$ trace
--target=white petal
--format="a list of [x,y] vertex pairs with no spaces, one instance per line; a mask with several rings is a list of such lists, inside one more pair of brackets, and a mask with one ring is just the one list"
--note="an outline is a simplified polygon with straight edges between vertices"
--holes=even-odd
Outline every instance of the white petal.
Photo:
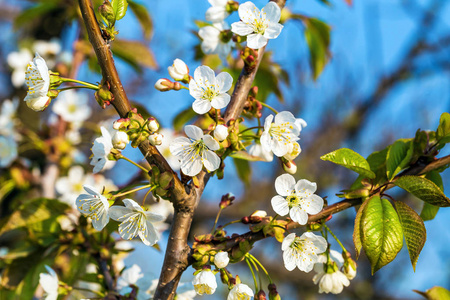
[[139,231],[139,236],[145,245],[150,246],[151,246],[157,243],[159,239],[159,234],[156,230],[151,222],[147,221],[146,224],[145,229],[142,233],[142,231]]
[[183,156],[183,153],[186,147],[188,147],[192,144],[190,140],[188,138],[184,137],[177,137],[170,143],[169,147],[171,154],[178,157]]
[[292,243],[295,239],[296,235],[295,233],[290,233],[290,234],[286,236],[283,240],[282,245],[282,249],[283,251],[287,250]]
[[275,181],[275,188],[278,194],[282,196],[289,196],[294,189],[295,185],[295,179],[292,175],[288,174],[283,174],[279,176],[278,176]]
[[202,162],[200,157],[191,155],[192,156],[184,158],[181,162],[181,169],[183,172],[185,174],[192,177],[193,176],[197,175],[202,169]]
[[127,208],[133,211],[142,212],[144,211],[140,205],[138,203],[131,199],[122,199],[123,202]]
[[265,29],[264,36],[265,38],[270,39],[274,39],[278,37],[281,32],[282,28],[283,30],[283,25],[282,25],[278,23],[272,23]]
[[272,114],[270,115],[265,118],[264,129],[264,131],[269,131],[271,127],[272,122],[274,118],[274,117]]
[[321,197],[314,194],[305,200],[306,203],[302,203],[302,209],[304,209],[308,214],[312,215],[316,214],[322,210],[324,202],[322,198]]
[[218,95],[212,99],[211,104],[211,106],[217,109],[221,109],[227,106],[230,101],[230,95],[225,93],[223,93]]
[[145,211],[144,214],[146,215],[146,219],[151,222],[160,222],[165,220],[167,218],[162,215],[157,213],[154,213],[149,211]]
[[204,114],[208,112],[211,108],[212,104],[210,101],[207,100],[197,99],[193,102],[192,106],[193,110],[198,114]]
[[184,128],[184,130],[187,136],[192,139],[195,140],[200,140],[203,136],[203,130],[197,126],[193,125],[186,125]]
[[132,210],[126,207],[122,206],[114,206],[116,205],[109,207],[108,213],[110,217],[111,218],[117,221],[121,221],[124,216],[130,213],[132,213]]
[[308,220],[308,216],[306,212],[300,208],[298,207],[292,207],[290,211],[290,216],[292,220],[300,224],[300,225],[304,225],[306,224]]
[[273,138],[271,141],[271,149],[274,154],[279,157],[281,157],[288,153],[289,149],[289,144],[284,141],[280,140],[276,139],[278,138]]
[[195,70],[194,74],[194,78],[198,85],[211,85],[215,84],[215,74],[214,72],[210,67],[206,66],[200,66]]
[[219,93],[224,93],[228,92],[231,88],[233,82],[233,78],[232,77],[229,73],[225,72],[222,72],[216,76],[216,83],[218,84],[219,88]]
[[247,37],[247,47],[254,49],[259,49],[267,45],[268,39],[264,36],[260,34],[249,34]]
[[205,19],[210,22],[214,23],[223,21],[229,14],[227,12],[225,7],[220,7],[214,6],[209,8],[208,8],[205,14]]
[[231,31],[236,34],[242,36],[246,36],[252,33],[253,33],[253,27],[250,26],[240,21],[231,24]]
[[283,259],[285,267],[288,271],[291,271],[295,269],[296,265],[296,261],[291,249],[289,249],[284,252],[283,253]]
[[266,21],[267,20],[271,22],[278,23],[280,19],[281,15],[281,10],[279,6],[274,2],[270,2],[266,4],[266,5],[261,11],[262,14],[265,14]]
[[211,172],[216,170],[219,168],[220,164],[220,158],[213,152],[209,150],[206,150],[203,154],[203,163],[206,169]]
[[203,90],[202,90],[201,86],[199,86],[195,80],[190,80],[189,85],[189,91],[190,95],[196,99],[200,99],[201,98],[203,94]]
[[215,151],[220,149],[220,145],[219,144],[211,135],[207,134],[203,136],[203,141],[209,149]]
[[294,123],[295,125],[296,119],[292,113],[288,111],[282,111],[275,116],[275,121],[273,121],[277,124],[288,123]]
[[260,142],[263,149],[267,152],[272,152],[271,147],[271,138],[268,132],[264,131],[261,136],[260,138]]
[[251,1],[247,1],[239,6],[238,10],[239,16],[242,21],[246,23],[251,23],[256,19],[260,19],[260,11]]
[[92,224],[95,230],[100,231],[108,224],[110,218],[107,209],[100,209],[97,214],[98,214],[98,217],[96,218],[91,218],[92,222]]
[[289,208],[288,203],[285,198],[282,197],[277,195],[278,196],[274,196],[271,200],[271,203],[274,211],[278,214],[282,216],[284,216],[288,214],[289,212]]
[[315,192],[317,188],[317,184],[313,182],[311,182],[305,179],[300,179],[295,186],[296,191],[300,193],[313,193]]

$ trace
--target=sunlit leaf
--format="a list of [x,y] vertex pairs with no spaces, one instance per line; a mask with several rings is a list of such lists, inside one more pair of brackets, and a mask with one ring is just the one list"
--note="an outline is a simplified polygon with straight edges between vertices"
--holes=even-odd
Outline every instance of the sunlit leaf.
[[359,257],[362,246],[361,237],[361,217],[366,206],[369,201],[365,200],[360,207],[357,212],[354,225],[353,240],[355,248],[356,255],[357,259]]
[[388,179],[391,179],[409,164],[413,154],[413,143],[409,140],[399,140],[392,144],[389,148],[387,155],[386,166]]
[[112,6],[116,17],[116,20],[118,20],[122,19],[125,15],[127,10],[128,5],[127,0],[112,0],[111,3]]
[[[439,207],[425,202],[424,203],[420,216],[423,220],[424,221],[426,221],[434,219],[436,215],[439,210]],[[442,178],[438,171],[432,171],[428,173],[427,173],[425,177],[434,183],[440,188],[443,193],[445,191],[444,190]]]
[[423,292],[416,290],[412,290],[415,292],[421,295],[427,299],[430,300],[450,300],[450,291],[442,287],[438,286],[435,286],[425,292]]
[[428,179],[422,177],[416,176],[402,176],[393,183],[398,186],[412,194],[418,198],[430,204],[441,207],[446,207],[450,206],[450,199],[445,196],[445,195],[437,185]]
[[357,173],[362,175],[368,178],[375,178],[375,173],[371,171],[369,163],[359,154],[350,149],[342,148],[329,153],[322,156],[319,158],[325,161],[329,161],[347,168],[356,172]]
[[440,144],[441,143],[449,143],[450,141],[450,114],[446,112],[441,115],[439,125],[436,131],[436,137]]
[[305,26],[304,34],[309,48],[310,56],[310,64],[314,80],[316,80],[322,72],[330,57],[329,51],[330,37],[330,26],[325,23],[324,22],[314,18],[306,18],[306,17],[302,19]]
[[250,161],[264,161],[261,157],[250,155],[248,152],[244,151],[238,151],[228,156],[238,159],[240,159]]
[[192,107],[189,107],[181,112],[174,118],[173,122],[173,126],[175,131],[180,131],[184,126],[186,124],[195,117],[198,116],[193,110]]

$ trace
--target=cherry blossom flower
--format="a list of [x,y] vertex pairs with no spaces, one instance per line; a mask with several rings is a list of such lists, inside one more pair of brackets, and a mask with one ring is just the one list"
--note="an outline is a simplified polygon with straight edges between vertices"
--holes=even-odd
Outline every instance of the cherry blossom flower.
[[112,139],[112,143],[114,148],[119,150],[123,150],[129,142],[129,138],[127,133],[122,131],[117,131],[114,135]]
[[24,100],[26,101],[28,106],[32,109],[36,111],[41,111],[45,109],[50,101],[50,97],[46,96],[49,90],[50,84],[50,77],[48,68],[44,59],[36,52],[35,58],[27,65],[27,69],[25,73],[25,80],[28,87],[27,95]]
[[204,269],[194,276],[192,283],[197,294],[199,295],[208,294],[210,295],[214,293],[217,287],[217,284],[216,279],[212,271],[208,269]]
[[72,166],[69,170],[67,176],[64,176],[57,179],[55,185],[55,189],[60,196],[59,199],[64,202],[74,206],[74,202],[78,195],[80,195],[83,191],[83,185],[85,184],[93,186],[95,182],[92,175],[86,175],[83,167],[79,166]]
[[254,293],[251,288],[248,285],[240,283],[242,284],[236,284],[230,291],[228,295],[227,300],[250,300],[253,296],[254,298]]
[[170,145],[170,150],[172,154],[179,158],[181,162],[181,169],[183,173],[189,176],[194,176],[201,172],[203,165],[208,171],[212,172],[218,169],[220,165],[220,159],[214,151],[219,149],[220,147],[217,141],[209,134],[204,135],[202,130],[198,127],[194,125],[188,125],[184,128],[186,135],[189,137],[177,137]]
[[214,262],[215,266],[219,269],[225,268],[228,264],[230,260],[228,256],[228,253],[223,251],[219,251],[214,257]]
[[231,87],[233,79],[230,74],[223,72],[216,76],[213,70],[207,66],[199,66],[194,73],[194,79],[189,82],[189,92],[191,96],[195,98],[195,100],[192,106],[194,111],[199,114],[206,114],[212,107],[216,109],[221,109],[227,106],[230,101],[230,95],[226,93]]
[[205,26],[199,29],[199,35],[202,40],[201,47],[202,51],[206,54],[218,54],[220,59],[225,62],[227,57],[235,43],[233,42],[231,38],[224,40],[222,34],[223,31],[229,28],[226,23],[215,23],[211,26]]
[[249,147],[248,153],[253,156],[259,157],[260,158],[264,161],[269,162],[273,161],[273,154],[271,150],[267,151],[264,148],[260,143],[256,143]]
[[308,272],[312,270],[314,265],[318,260],[318,255],[326,251],[327,247],[327,241],[323,237],[315,235],[311,232],[305,232],[298,238],[294,232],[285,237],[282,243],[283,258],[284,264],[287,270],[291,271],[298,267],[301,271]]
[[64,121],[69,122],[82,122],[88,119],[91,115],[92,110],[88,104],[88,94],[80,92],[76,92],[72,90],[68,90],[60,94],[56,102],[52,107],[52,111],[61,117]]
[[9,166],[18,156],[18,147],[16,142],[12,136],[1,136],[0,134],[0,168],[4,168]]
[[45,292],[45,296],[44,300],[55,300],[58,298],[58,294],[59,280],[57,275],[53,269],[46,265],[45,264],[45,268],[47,269],[48,274],[46,273],[40,273],[39,277],[39,282]]
[[90,163],[94,167],[93,172],[94,174],[100,172],[104,168],[106,164],[109,160],[108,157],[110,153],[113,148],[111,135],[105,127],[101,127],[102,136],[95,139],[93,145],[92,150],[93,156]]
[[228,130],[227,126],[223,125],[217,125],[214,131],[214,137],[220,142],[225,140],[228,136]]
[[294,160],[301,152],[302,151],[300,146],[298,142],[296,142],[292,143],[293,146],[291,151],[285,154],[283,157],[290,161]]
[[174,60],[173,65],[168,67],[168,71],[170,76],[175,80],[180,81],[185,79],[189,81],[189,69],[186,64],[182,60],[178,58]]
[[172,155],[171,151],[169,146],[176,137],[174,131],[166,128],[164,128],[159,131],[164,137],[164,138],[161,145],[157,146],[157,148],[167,161],[172,169],[176,171],[180,169],[180,162],[177,158],[176,156]]
[[350,282],[346,275],[339,270],[343,266],[344,262],[342,255],[338,252],[334,250],[330,250],[329,255],[329,259],[327,259],[327,255],[324,254],[318,257],[318,262],[315,264],[314,269],[317,273],[313,278],[313,282],[316,284],[319,284],[319,293],[329,293],[338,294],[342,292],[344,286],[349,286]]
[[208,1],[212,6],[208,8],[205,14],[205,19],[210,22],[214,23],[218,23],[223,21],[229,14],[226,9],[227,4],[229,0],[208,0]]
[[299,136],[301,129],[297,120],[293,115],[293,114],[287,111],[279,112],[275,117],[275,121],[273,115],[266,116],[264,127],[264,131],[261,136],[260,140],[262,145],[266,151],[272,151],[276,156],[281,157],[293,151],[294,147],[293,143],[299,140]]
[[22,48],[19,52],[12,52],[8,54],[7,58],[7,62],[9,66],[13,69],[11,76],[11,81],[14,87],[19,88],[23,86],[25,82],[25,78],[23,74],[26,70],[27,65],[29,61],[33,59],[31,52],[26,48]]
[[232,32],[242,36],[247,36],[247,47],[254,49],[258,49],[264,47],[267,43],[269,39],[277,38],[284,26],[279,23],[281,15],[281,11],[278,5],[274,2],[270,2],[260,11],[252,2],[248,1],[240,5],[238,11],[241,21],[233,23],[231,27]]
[[150,143],[154,146],[157,146],[162,145],[164,137],[162,134],[158,133],[154,133],[150,135],[149,135],[148,139]]
[[275,181],[275,189],[279,195],[273,197],[271,201],[272,206],[275,212],[282,216],[289,214],[292,220],[302,225],[306,224],[308,219],[308,214],[317,214],[323,207],[323,199],[313,193],[316,191],[317,185],[305,179],[301,179],[296,184],[294,176],[287,174],[282,174]]
[[145,210],[133,200],[129,199],[123,199],[125,206],[114,206],[110,207],[109,212],[110,217],[115,220],[121,222],[119,226],[119,233],[123,239],[129,240],[138,235],[146,246],[151,246],[156,244],[159,239],[159,234],[152,223],[165,220],[163,216]]
[[125,269],[120,276],[117,281],[117,288],[120,294],[124,296],[132,291],[132,285],[138,287],[138,291],[137,298],[139,300],[144,300],[149,299],[149,294],[148,296],[147,290],[152,286],[152,280],[149,279],[149,276],[145,276],[148,274],[143,274],[141,268],[136,264],[134,264],[130,267]]
[[106,198],[98,192],[96,191],[94,187],[87,185],[82,186],[87,193],[88,194],[81,194],[77,197],[76,201],[76,205],[78,209],[81,213],[87,217],[90,217],[94,228],[98,231],[100,231],[106,226],[109,221],[109,216],[108,212],[109,208],[109,204]]

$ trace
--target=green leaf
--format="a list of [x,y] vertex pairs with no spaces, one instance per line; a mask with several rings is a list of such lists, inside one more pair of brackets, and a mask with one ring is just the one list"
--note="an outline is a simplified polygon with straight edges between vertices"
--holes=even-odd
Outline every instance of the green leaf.
[[395,181],[394,184],[405,190],[420,199],[430,204],[441,207],[446,207],[450,206],[450,201],[436,184],[429,180],[418,176],[402,176]]
[[249,162],[246,160],[239,159],[233,158],[233,161],[235,165],[238,177],[247,185],[249,185],[251,181],[251,168]]
[[244,151],[238,151],[228,156],[238,159],[240,159],[250,161],[263,161],[265,160],[260,157],[251,155],[248,152]]
[[357,173],[372,179],[376,177],[375,173],[371,171],[369,163],[359,154],[350,149],[342,148],[324,155],[319,158],[325,161],[330,161],[337,164],[345,167],[356,172]]
[[125,15],[127,10],[128,5],[127,0],[112,0],[111,3],[112,6],[116,17],[116,20],[118,20],[122,19]]
[[369,199],[362,213],[360,222],[362,246],[371,264],[372,274],[395,259],[396,256],[403,246],[403,237],[402,228],[397,213],[391,204],[387,199],[381,199],[378,194]]
[[[424,221],[426,221],[434,219],[440,207],[432,205],[428,203],[424,202],[424,203],[420,216],[423,220]],[[441,176],[438,171],[432,171],[428,173],[427,173],[425,177],[426,178],[430,180],[434,183],[440,188],[443,193],[444,191],[443,182]]]
[[305,27],[304,33],[309,48],[310,56],[310,65],[312,72],[314,80],[318,78],[328,61],[330,56],[329,52],[330,36],[330,26],[323,22],[317,19],[304,17],[302,19],[304,23]]
[[132,66],[137,72],[142,73],[142,67],[148,67],[146,68],[156,69],[158,66],[156,62],[153,54],[151,50],[144,44],[138,41],[117,39],[112,43],[112,50],[115,55],[123,60]]
[[39,18],[48,14],[49,14],[58,9],[58,3],[55,1],[47,1],[44,3],[38,4],[33,6],[28,9],[25,10],[14,19],[14,28],[19,28],[23,26],[24,24],[36,21],[36,18]]
[[403,140],[403,139],[395,142],[388,150],[386,163],[387,175],[388,179],[391,179],[408,165],[412,157],[413,153],[413,143],[409,140]]
[[173,125],[175,131],[180,131],[185,125],[186,124],[195,117],[198,116],[193,110],[192,107],[189,107],[181,112],[174,118]]
[[361,237],[361,217],[365,208],[369,202],[369,200],[365,200],[362,204],[358,210],[356,216],[354,225],[353,240],[355,248],[356,257],[358,258],[359,257],[362,246]]
[[148,11],[144,5],[137,3],[134,1],[128,0],[128,4],[130,8],[133,12],[137,18],[140,24],[144,34],[144,38],[148,40],[150,40],[151,37],[153,32],[153,23],[150,15]]
[[430,300],[450,300],[450,291],[442,287],[438,286],[435,286],[425,292],[414,290],[413,291],[421,295],[427,299]]
[[439,143],[449,143],[450,141],[450,114],[446,112],[441,115],[439,125],[436,131],[437,139]]
[[421,251],[425,243],[426,239],[426,230],[423,221],[417,213],[405,203],[396,200],[395,205],[402,226],[403,232],[405,239],[411,262],[414,270]]

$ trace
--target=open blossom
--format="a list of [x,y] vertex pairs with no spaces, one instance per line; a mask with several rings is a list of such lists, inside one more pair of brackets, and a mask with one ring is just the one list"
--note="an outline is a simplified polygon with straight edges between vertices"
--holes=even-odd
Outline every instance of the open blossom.
[[164,137],[164,138],[161,145],[157,146],[157,148],[167,161],[172,169],[176,171],[180,169],[180,163],[178,159],[171,153],[170,148],[169,146],[176,137],[174,131],[170,129],[164,128],[159,131]]
[[47,269],[48,274],[44,273],[40,273],[39,277],[39,282],[45,292],[45,296],[44,300],[55,300],[58,298],[58,294],[59,280],[57,275],[53,269],[46,265],[45,264],[45,268]]
[[277,114],[276,116],[270,115],[266,117],[264,125],[264,131],[261,136],[260,140],[262,145],[266,151],[272,151],[276,156],[281,157],[293,151],[294,147],[293,143],[299,140],[299,136],[301,131],[301,127],[298,120],[293,115],[293,114],[287,111],[284,111]]
[[25,80],[28,87],[28,91],[25,100],[30,108],[36,111],[40,111],[45,109],[49,103],[50,99],[47,95],[50,85],[50,77],[48,68],[44,59],[36,52],[35,58],[27,65],[27,69],[25,73]]
[[170,152],[181,160],[181,169],[183,173],[189,176],[194,176],[201,172],[203,165],[210,172],[217,170],[220,165],[220,159],[217,154],[212,152],[219,149],[220,147],[217,141],[209,134],[204,135],[202,130],[198,127],[194,125],[188,125],[184,128],[186,135],[189,137],[177,137],[170,145]]
[[225,23],[215,23],[211,26],[205,26],[199,29],[199,35],[202,40],[201,47],[202,51],[206,54],[218,54],[220,59],[224,62],[231,50],[234,45],[234,43],[231,38],[224,38],[221,33],[226,29],[228,29],[228,25]]
[[173,65],[168,67],[168,71],[170,76],[175,80],[179,81],[184,79],[189,78],[189,69],[185,63],[181,60],[177,58],[177,59],[174,60]]
[[317,187],[316,183],[313,183],[305,179],[301,179],[296,183],[294,177],[288,173],[278,176],[275,182],[275,189],[279,195],[273,197],[271,201],[272,206],[275,212],[282,216],[289,214],[292,220],[302,225],[306,224],[308,219],[308,214],[317,214],[323,207],[323,200],[321,197],[314,194]]
[[273,154],[271,150],[268,151],[264,149],[260,143],[256,143],[252,145],[251,145],[248,151],[249,154],[260,158],[264,161],[269,162],[273,161]]
[[283,258],[284,264],[287,270],[291,271],[298,267],[301,271],[308,272],[312,270],[314,265],[318,260],[318,255],[326,251],[327,247],[327,241],[323,237],[315,235],[311,232],[305,232],[298,238],[294,232],[285,237],[282,243]]
[[76,92],[72,90],[69,90],[64,92],[59,95],[56,102],[52,107],[52,111],[60,116],[64,121],[69,122],[82,122],[88,119],[91,115],[92,110],[88,104],[88,94],[80,92]]
[[341,254],[334,250],[330,250],[329,259],[327,259],[327,255],[323,254],[319,257],[318,262],[315,264],[314,269],[317,273],[313,278],[313,282],[316,284],[319,284],[319,293],[329,293],[338,294],[342,292],[344,286],[349,286],[350,282],[346,275],[339,270],[343,266],[344,260]]
[[13,70],[11,77],[11,79],[13,86],[18,88],[22,87],[25,82],[25,78],[23,74],[25,72],[28,62],[32,59],[32,55],[28,49],[23,48],[18,52],[12,52],[8,54],[7,59],[8,64]]
[[210,22],[214,23],[218,23],[223,21],[229,14],[227,11],[226,7],[228,2],[228,0],[208,0],[208,1],[212,6],[208,8],[205,14],[205,19]]
[[216,76],[213,70],[207,66],[199,66],[194,73],[194,79],[189,82],[189,92],[191,96],[195,98],[195,100],[192,107],[195,112],[199,114],[206,114],[212,107],[216,109],[221,109],[227,106],[230,101],[230,95],[226,93],[231,87],[233,79],[230,74],[223,72]]
[[95,139],[93,145],[92,150],[93,156],[90,163],[94,167],[93,172],[94,174],[100,172],[104,168],[106,164],[109,160],[108,157],[110,153],[113,148],[111,135],[105,127],[101,127],[102,136]]
[[205,294],[209,294],[210,295],[214,293],[217,287],[217,284],[215,276],[212,271],[208,269],[204,269],[197,274],[195,276],[192,282],[192,283],[197,294],[201,295]]
[[74,205],[74,202],[78,195],[80,195],[83,191],[83,185],[85,184],[93,186],[95,182],[93,175],[86,175],[83,167],[79,166],[72,166],[69,170],[67,176],[64,176],[57,179],[55,185],[55,190],[61,195],[59,199],[64,202],[68,203],[70,205]]
[[238,11],[241,21],[231,24],[232,32],[242,36],[247,36],[247,47],[254,49],[258,49],[264,47],[267,43],[269,39],[277,38],[283,27],[279,22],[281,15],[281,11],[278,5],[274,2],[270,2],[260,11],[252,2],[248,1],[240,5]]
[[159,239],[159,234],[152,223],[165,220],[163,216],[145,210],[133,200],[129,199],[123,199],[125,206],[114,206],[110,207],[109,212],[110,217],[115,220],[121,222],[119,226],[119,233],[123,239],[129,240],[138,235],[146,246],[153,246]]
[[151,287],[152,282],[146,274],[142,273],[141,268],[136,264],[134,264],[130,267],[125,269],[120,276],[117,281],[117,289],[121,295],[126,295],[132,291],[132,285],[138,287],[137,299],[140,300],[148,299],[149,295],[145,292]]
[[227,300],[249,300],[254,296],[254,292],[252,290],[248,285],[244,284],[236,284],[230,291],[228,295]]
[[90,217],[94,228],[99,231],[105,227],[109,221],[109,216],[108,212],[109,208],[109,204],[106,198],[98,192],[96,191],[94,187],[87,185],[82,186],[87,193],[88,194],[81,194],[77,197],[76,201],[76,205],[78,209],[81,213],[87,217]]

